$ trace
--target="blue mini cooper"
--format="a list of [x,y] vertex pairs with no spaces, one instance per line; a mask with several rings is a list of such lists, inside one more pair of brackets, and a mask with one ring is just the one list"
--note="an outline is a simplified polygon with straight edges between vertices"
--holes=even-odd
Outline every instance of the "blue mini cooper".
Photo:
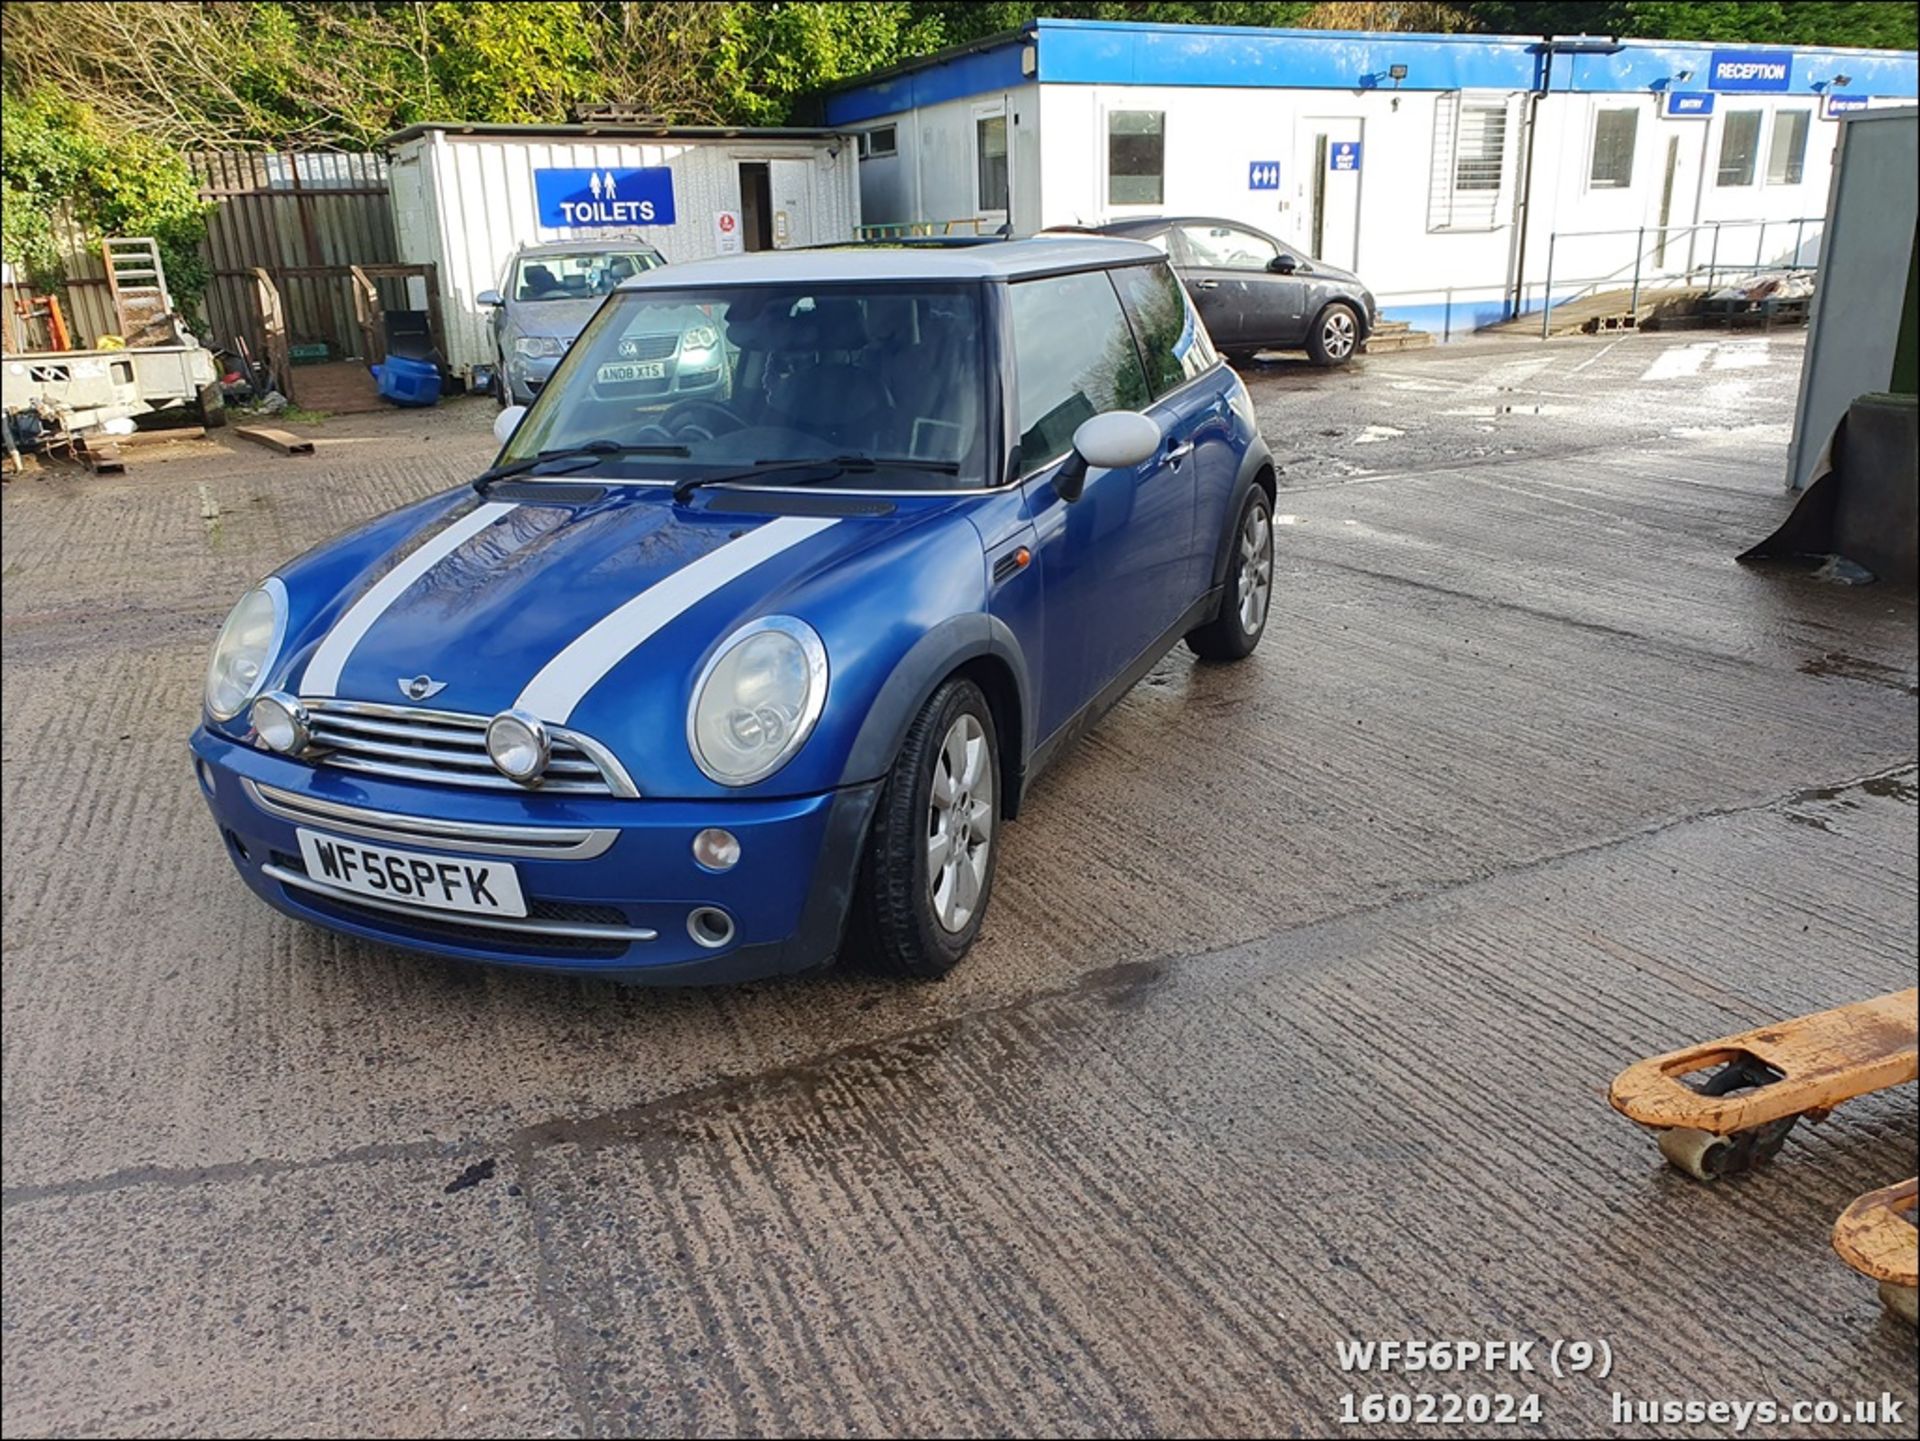
[[[287,564],[239,600],[215,643],[194,750],[198,778],[235,867],[261,898],[296,918],[385,943],[494,963],[663,983],[733,980],[798,970],[856,953],[906,976],[940,977],[977,936],[991,895],[999,835],[1041,769],[1182,638],[1205,660],[1243,659],[1263,634],[1273,578],[1273,466],[1241,381],[1220,361],[1161,252],[1123,239],[1043,238],[959,247],[843,248],[737,257],[654,270],[624,284],[599,309],[530,411],[501,414],[499,459],[469,486],[394,511]],[[714,330],[725,382],[701,398],[649,399],[621,347],[693,312]]]

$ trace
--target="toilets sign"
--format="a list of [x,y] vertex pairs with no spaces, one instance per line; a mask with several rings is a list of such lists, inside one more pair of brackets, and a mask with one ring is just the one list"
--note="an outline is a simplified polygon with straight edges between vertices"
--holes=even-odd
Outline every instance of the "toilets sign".
[[534,176],[540,227],[557,229],[670,225],[676,221],[671,170],[666,166],[627,169],[535,169]]

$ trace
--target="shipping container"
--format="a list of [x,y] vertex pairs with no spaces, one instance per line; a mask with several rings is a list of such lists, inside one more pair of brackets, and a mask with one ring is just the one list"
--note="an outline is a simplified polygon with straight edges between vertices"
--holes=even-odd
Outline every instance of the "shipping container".
[[822,129],[757,129],[623,125],[537,126],[462,124],[413,126],[388,137],[391,204],[400,259],[437,265],[449,366],[470,380],[474,367],[496,364],[488,311],[476,297],[500,286],[509,259],[523,245],[570,240],[641,238],[674,263],[741,250],[799,247],[852,240],[860,221],[857,163],[852,137]]

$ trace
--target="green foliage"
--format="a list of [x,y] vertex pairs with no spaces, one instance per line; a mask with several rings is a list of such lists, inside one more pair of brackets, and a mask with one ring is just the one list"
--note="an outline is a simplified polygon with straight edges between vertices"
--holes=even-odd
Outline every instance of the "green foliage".
[[63,208],[88,235],[153,236],[158,242],[177,307],[189,311],[196,306],[209,277],[199,251],[206,211],[185,158],[144,135],[110,133],[91,110],[46,89],[0,97],[0,186],[4,193],[4,248],[7,261],[20,266],[37,287],[46,288],[60,278],[62,237],[56,232],[56,216]]
[[1483,29],[1524,34],[1608,34],[1644,38],[1914,50],[1920,46],[1920,11],[1905,3],[1822,3],[1818,0],[1775,0],[1765,3],[1668,3],[1664,0],[1615,0],[1611,3],[1485,3],[1474,6]]
[[721,112],[744,123],[777,125],[788,122],[798,98],[827,84],[942,47],[946,40],[936,18],[913,14],[918,7],[903,3],[785,3],[764,5],[716,5],[716,45],[702,66]]

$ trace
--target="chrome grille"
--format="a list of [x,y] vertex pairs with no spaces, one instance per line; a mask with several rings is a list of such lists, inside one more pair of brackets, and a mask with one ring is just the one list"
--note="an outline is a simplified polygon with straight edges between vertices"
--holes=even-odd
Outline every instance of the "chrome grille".
[[[314,762],[389,778],[519,791],[528,790],[498,772],[485,750],[485,731],[491,717],[369,703],[302,698],[310,717]],[[617,761],[598,743],[573,731],[552,729],[551,760],[536,790],[547,793],[634,796],[638,793]]]
[[626,337],[617,343],[615,359],[623,361],[638,361],[664,359],[674,354],[679,344],[679,335],[675,333]]

